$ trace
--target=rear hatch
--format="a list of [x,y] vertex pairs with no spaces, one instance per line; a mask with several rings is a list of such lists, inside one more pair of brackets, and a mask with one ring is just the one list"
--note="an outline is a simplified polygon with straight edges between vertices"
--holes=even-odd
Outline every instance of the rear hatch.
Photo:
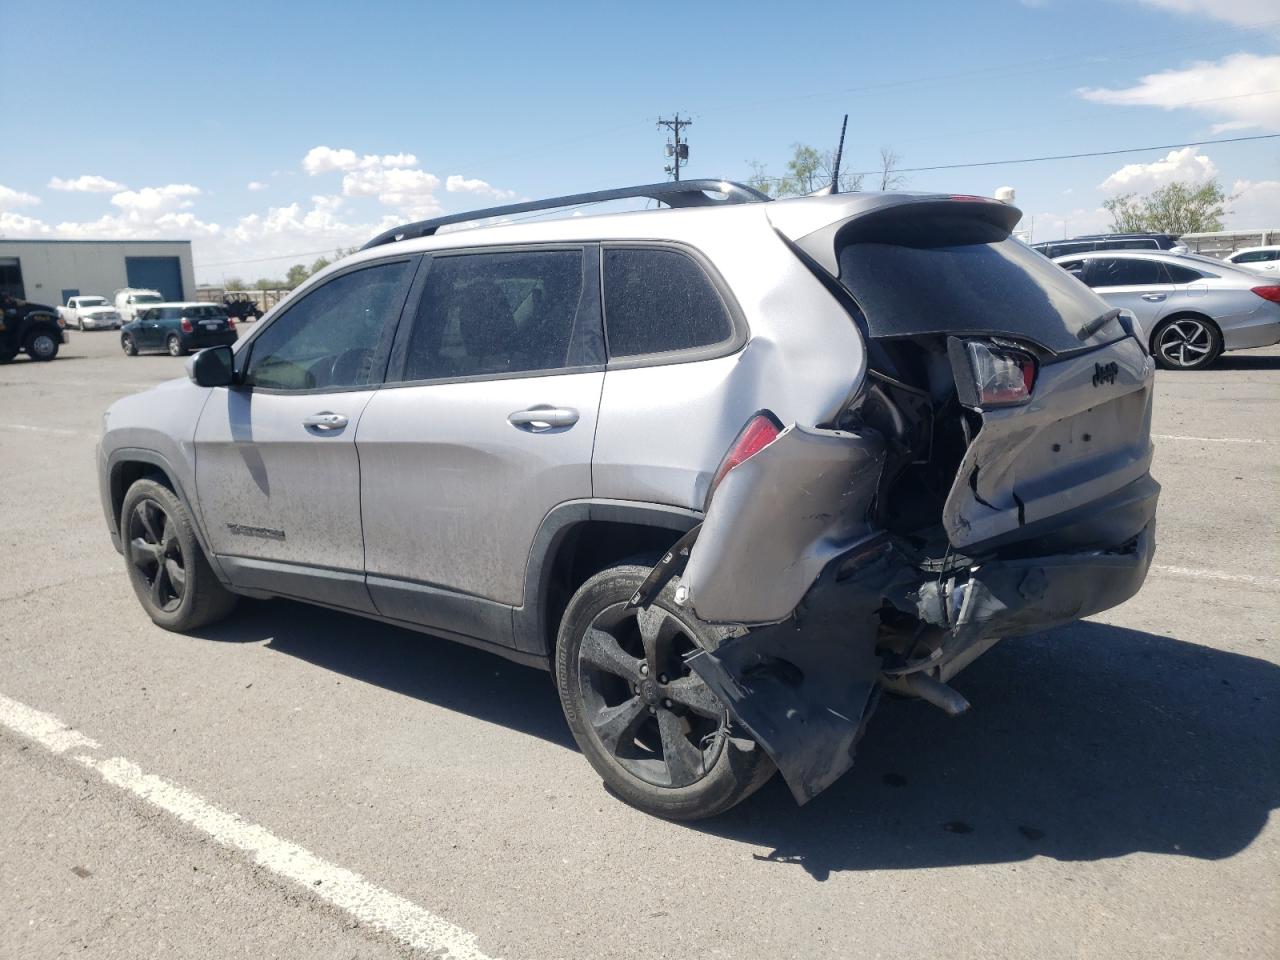
[[[927,451],[916,441],[915,461],[939,455],[938,432],[963,431],[962,451],[940,517],[951,547],[974,553],[1019,541],[1041,538],[1056,518],[1064,522],[1123,495],[1147,475],[1151,459],[1150,420],[1154,365],[1116,312],[1080,282],[1009,235],[1020,214],[1005,204],[973,198],[929,198],[912,200],[851,219],[831,234],[841,285],[852,297],[885,372],[930,393],[934,421]],[[1033,381],[1025,397],[995,402],[979,388],[967,345],[969,341],[1034,357]],[[1084,524],[1071,534],[1077,541],[1113,537],[1117,530]],[[1131,537],[1150,519],[1151,503],[1128,516]]]

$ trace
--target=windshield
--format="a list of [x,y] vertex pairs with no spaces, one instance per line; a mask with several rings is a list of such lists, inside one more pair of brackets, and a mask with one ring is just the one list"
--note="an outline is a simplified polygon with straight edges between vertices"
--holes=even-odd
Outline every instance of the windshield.
[[164,302],[160,296],[151,294],[138,294],[133,296],[132,300],[136,303],[159,303]]
[[848,243],[840,252],[840,280],[863,308],[871,337],[897,337],[936,334],[985,333],[1024,338],[1058,354],[1106,340],[1097,334],[1081,342],[1076,332],[1109,310],[1106,303],[1066,271],[1013,238],[996,242],[931,247],[867,242]]

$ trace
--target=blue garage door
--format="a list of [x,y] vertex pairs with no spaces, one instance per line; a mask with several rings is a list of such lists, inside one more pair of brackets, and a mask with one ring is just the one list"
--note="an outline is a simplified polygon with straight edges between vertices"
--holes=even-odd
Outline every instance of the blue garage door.
[[144,288],[158,290],[167,301],[184,301],[184,295],[179,257],[125,257],[128,286],[135,288]]

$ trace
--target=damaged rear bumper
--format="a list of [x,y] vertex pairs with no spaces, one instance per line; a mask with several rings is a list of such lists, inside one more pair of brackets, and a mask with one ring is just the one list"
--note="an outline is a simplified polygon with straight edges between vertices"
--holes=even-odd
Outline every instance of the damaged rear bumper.
[[[876,705],[882,687],[920,693],[908,678],[938,686],[999,639],[1041,630],[1099,612],[1129,599],[1143,583],[1155,549],[1154,519],[1119,548],[985,561],[944,576],[923,573],[896,543],[883,536],[861,543],[828,563],[793,615],[779,623],[756,628],[690,658],[689,665],[727,705],[732,716],[771,756],[799,804],[814,798],[852,766],[855,748]],[[915,620],[918,635],[932,630],[936,640],[916,659],[887,652],[886,611]]]

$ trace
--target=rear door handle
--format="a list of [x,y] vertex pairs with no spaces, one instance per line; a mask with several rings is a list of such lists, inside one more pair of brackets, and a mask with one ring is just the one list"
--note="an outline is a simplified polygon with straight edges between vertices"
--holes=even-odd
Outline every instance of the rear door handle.
[[540,431],[575,425],[579,418],[578,410],[570,408],[563,408],[539,405],[528,409],[514,412],[508,416],[508,421],[517,428],[533,431]]
[[1166,294],[1157,294],[1153,293],[1151,294],[1146,294],[1142,295],[1142,300],[1150,302],[1163,302],[1166,298]]
[[346,426],[350,420],[344,415],[328,412],[323,412],[305,418],[302,422],[304,427],[311,428],[322,431],[331,431],[340,429]]

